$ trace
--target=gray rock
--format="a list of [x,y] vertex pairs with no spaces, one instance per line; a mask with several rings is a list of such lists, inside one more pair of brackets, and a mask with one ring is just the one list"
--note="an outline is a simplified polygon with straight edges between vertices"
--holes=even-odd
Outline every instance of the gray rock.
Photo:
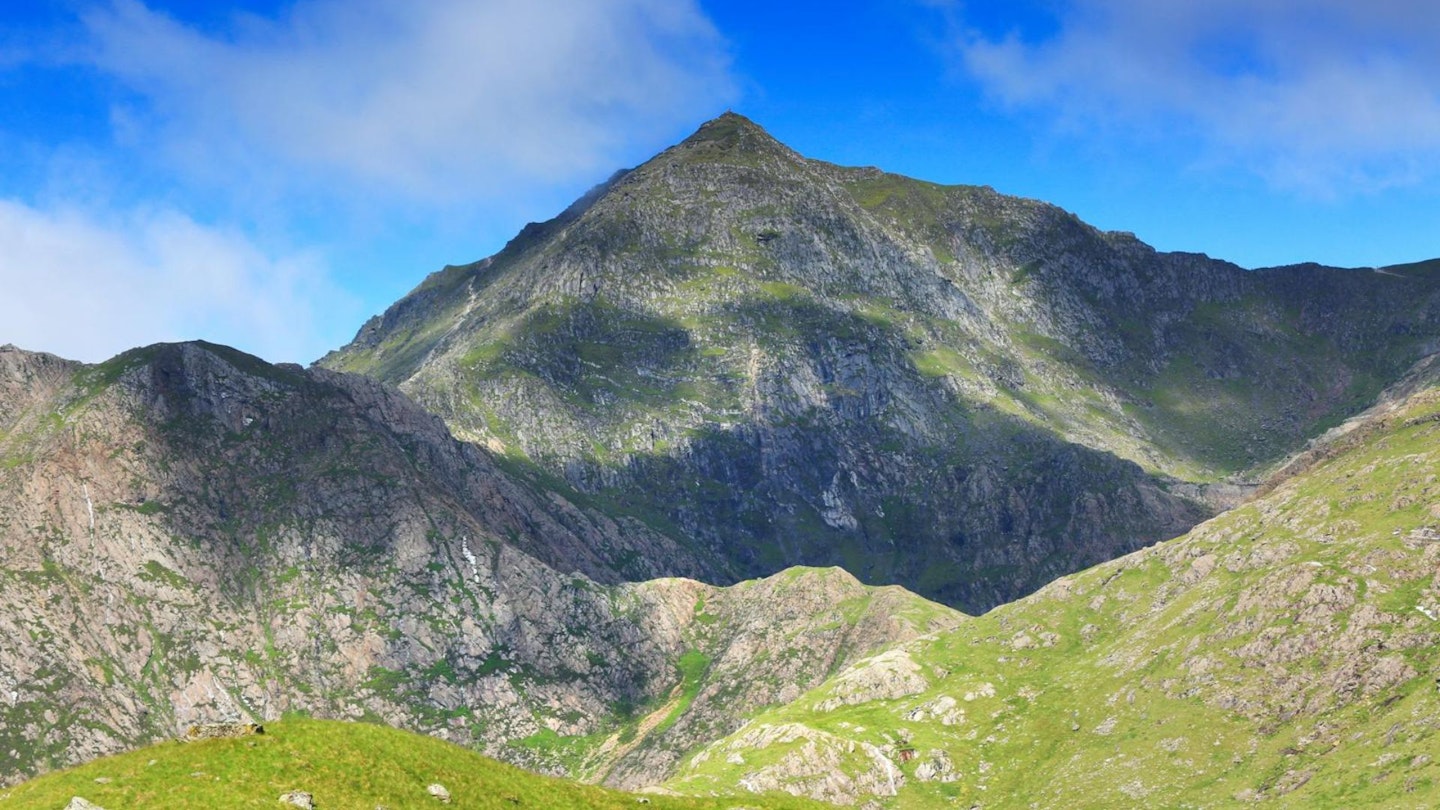
[[296,790],[287,792],[281,795],[278,800],[282,803],[288,804],[304,810],[314,810],[315,806],[312,794],[308,792]]
[[225,739],[259,735],[265,733],[262,725],[254,723],[205,723],[192,725],[187,729],[182,741],[191,742],[207,739]]

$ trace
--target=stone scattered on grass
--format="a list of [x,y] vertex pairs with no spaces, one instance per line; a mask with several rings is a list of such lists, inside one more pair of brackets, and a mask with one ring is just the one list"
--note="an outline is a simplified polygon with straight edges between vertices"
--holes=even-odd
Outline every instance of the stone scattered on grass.
[[438,783],[432,783],[426,789],[428,794],[443,803],[449,803],[451,799],[450,792],[442,785]]
[[208,723],[189,726],[182,741],[190,742],[207,739],[223,739],[259,735],[264,733],[263,726],[253,723]]
[[314,810],[314,801],[311,793],[303,791],[290,791],[279,796],[279,801],[305,810]]

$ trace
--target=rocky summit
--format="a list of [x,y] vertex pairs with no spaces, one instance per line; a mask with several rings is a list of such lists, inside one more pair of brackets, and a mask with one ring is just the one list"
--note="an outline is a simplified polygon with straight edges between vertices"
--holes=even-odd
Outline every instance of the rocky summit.
[[[551,221],[529,226],[490,259],[437,272],[320,363],[393,383],[528,479],[552,481],[609,514],[637,519],[685,551],[659,563],[719,581],[771,574],[789,564],[841,565],[867,582],[896,583],[973,613],[1016,598],[1059,576],[1177,535],[1235,502],[1270,466],[1369,402],[1422,355],[1435,350],[1440,327],[1440,278],[1430,264],[1358,271],[1308,266],[1250,271],[1200,255],[1158,253],[1128,234],[1100,232],[1053,206],[977,187],[936,185],[865,168],[845,168],[801,157],[742,116],[726,113],[648,163],[612,178]],[[628,559],[610,555],[607,564],[625,573]]]

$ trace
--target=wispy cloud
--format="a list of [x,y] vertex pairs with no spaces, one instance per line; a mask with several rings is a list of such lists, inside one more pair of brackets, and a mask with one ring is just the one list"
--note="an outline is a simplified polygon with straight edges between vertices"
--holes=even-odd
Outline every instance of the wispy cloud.
[[444,200],[504,196],[508,184],[565,181],[613,169],[621,149],[713,113],[734,95],[724,43],[692,0],[300,0],[280,19],[240,18],[222,35],[185,26],[135,0],[117,0],[83,18],[93,40],[92,63],[136,92],[134,103],[116,106],[116,124],[132,142],[154,142],[195,170],[256,178],[274,170],[323,182],[357,180],[379,190]]
[[1277,0],[1073,0],[1061,8],[1055,26],[1036,36],[1017,31],[999,34],[967,29],[958,38],[963,65],[994,97],[1007,104],[1048,112],[1069,131],[1142,132],[1151,137],[1181,136],[1198,143],[1205,153],[1195,159],[1237,162],[1281,186],[1318,194],[1342,194],[1419,181],[1430,175],[1440,151],[1440,23],[1432,3],[1422,0],[1319,0],[1300,4]]
[[328,282],[315,255],[269,256],[240,234],[203,225],[173,210],[138,210],[110,218],[73,208],[44,210],[14,201],[0,200],[0,284],[6,292],[0,299],[0,339],[27,348],[45,350],[74,359],[99,361],[129,347],[156,342],[202,338],[232,345],[273,360],[309,361],[334,344],[339,320],[353,320],[358,314],[355,302]]

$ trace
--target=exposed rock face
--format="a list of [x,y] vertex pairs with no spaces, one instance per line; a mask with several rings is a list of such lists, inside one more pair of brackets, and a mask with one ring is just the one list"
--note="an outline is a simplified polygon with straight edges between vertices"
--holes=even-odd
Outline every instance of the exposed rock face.
[[767,574],[791,564],[842,565],[868,582],[894,582],[968,610],[993,608],[1061,575],[1176,535],[1243,496],[1246,488],[1194,483],[1240,474],[1292,452],[1329,422],[1360,409],[1422,354],[1436,348],[1440,285],[1428,267],[1396,268],[1380,273],[1301,267],[1251,272],[1198,255],[1157,253],[1129,235],[1097,232],[1058,208],[973,187],[946,187],[804,159],[740,116],[726,114],[643,166],[618,176],[551,222],[529,226],[497,256],[435,274],[322,363],[397,383],[464,435],[543,469],[615,513],[639,515],[689,551],[667,562],[699,568],[713,580]]
[[688,748],[737,728],[750,711],[792,696],[867,653],[958,621],[957,613],[893,589],[870,589],[840,571],[798,571],[728,589],[677,579],[614,586],[601,584],[697,559],[637,521],[609,517],[501,469],[484,450],[451,439],[443,424],[391,389],[349,374],[273,366],[221,346],[182,344],[138,349],[99,366],[82,366],[42,355],[0,350],[0,658],[0,771],[8,780],[216,722],[238,729],[294,710],[327,717],[380,720],[476,746],[498,757],[549,771],[653,784]]
[[855,665],[834,679],[830,696],[817,705],[817,710],[824,712],[847,706],[878,700],[899,698],[925,691],[928,685],[919,665],[904,650],[893,650]]

